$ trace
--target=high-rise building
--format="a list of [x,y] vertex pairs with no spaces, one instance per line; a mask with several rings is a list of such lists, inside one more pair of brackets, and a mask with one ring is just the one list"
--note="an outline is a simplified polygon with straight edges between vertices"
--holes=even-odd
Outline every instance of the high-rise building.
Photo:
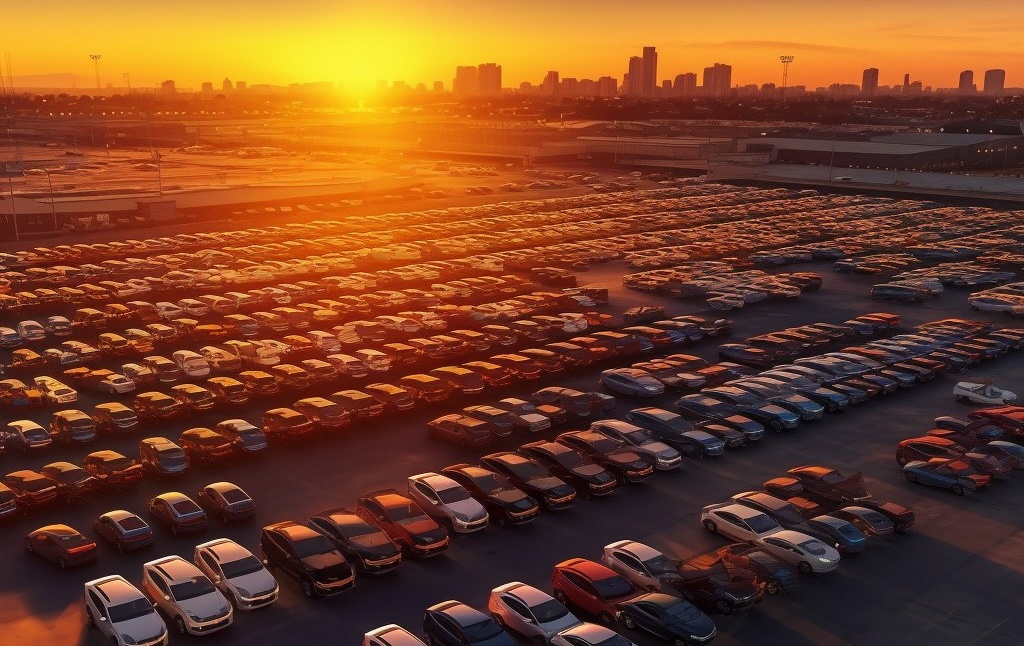
[[213,82],[202,82],[201,87],[201,91],[204,95],[208,94],[212,94],[213,90]]
[[861,89],[861,93],[866,96],[873,96],[877,93],[878,87],[879,70],[876,68],[868,68],[863,71]]
[[654,96],[656,92],[657,80],[657,60],[658,56],[655,47],[651,46],[643,47],[642,54],[642,83],[640,91],[641,96]]
[[674,78],[673,93],[679,96],[695,96],[697,93],[697,74],[692,72],[678,75]]
[[477,70],[478,93],[483,96],[495,96],[500,95],[502,84],[502,67],[494,63],[486,63],[478,65]]
[[703,75],[703,85],[705,97],[719,97],[727,95],[731,89],[731,78],[732,66],[720,63],[715,63],[713,67],[704,68]]
[[614,97],[617,93],[617,78],[606,76],[598,79],[596,83],[596,95],[603,97]]
[[222,91],[226,92],[230,92],[234,90],[234,86],[232,82],[229,78],[225,78],[222,83]]
[[444,90],[444,85],[443,81],[434,81],[433,84],[433,91],[436,92],[443,92]]
[[559,73],[556,71],[549,71],[546,75],[541,86],[541,93],[546,96],[557,96],[560,90]]
[[967,94],[974,93],[976,89],[974,83],[974,76],[972,70],[965,70],[960,73],[959,77],[958,92],[961,94]]
[[1005,81],[1005,70],[999,69],[994,69],[985,71],[983,91],[985,95],[1000,96],[1004,93]]
[[176,94],[176,85],[174,80],[166,80],[161,83],[161,91],[164,95],[168,95],[168,96]]
[[911,83],[910,78],[910,73],[905,73],[902,86],[903,91],[905,92],[909,91]]
[[644,73],[643,59],[639,56],[633,56],[629,58],[628,71],[624,76],[622,90],[624,95],[633,96],[642,96],[642,88]]
[[239,81],[235,83],[235,92],[243,92],[247,90],[247,81]]
[[579,80],[573,77],[567,77],[560,80],[560,94],[564,97],[572,97],[581,96]]
[[455,95],[460,96],[473,96],[478,94],[478,74],[476,66],[458,66],[456,69],[456,74],[452,84],[452,88]]

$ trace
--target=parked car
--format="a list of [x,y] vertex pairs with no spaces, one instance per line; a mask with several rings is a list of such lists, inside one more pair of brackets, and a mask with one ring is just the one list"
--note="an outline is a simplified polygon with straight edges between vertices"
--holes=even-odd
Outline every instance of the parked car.
[[227,538],[220,538],[197,545],[194,552],[193,562],[233,604],[235,608],[242,610],[250,610],[270,605],[277,600],[279,592],[278,583],[261,561],[241,545]]
[[618,604],[619,618],[625,627],[632,630],[643,630],[678,646],[693,646],[710,642],[717,633],[717,628],[711,619],[688,601],[662,593],[649,593]]
[[143,564],[142,588],[146,594],[165,615],[172,617],[181,634],[207,635],[230,626],[233,620],[233,609],[231,604],[206,575],[201,572],[197,567],[180,556],[172,555]]
[[111,575],[88,581],[84,585],[84,602],[86,618],[89,625],[95,627],[105,640],[118,645],[133,643],[151,646],[167,646],[169,639],[166,625],[150,601],[135,587],[122,577],[117,575]]
[[754,539],[758,547],[796,568],[802,574],[820,574],[834,571],[839,565],[841,557],[838,551],[831,546],[812,536],[796,531],[785,529],[780,531]]
[[493,589],[488,600],[488,610],[498,624],[531,641],[542,641],[546,643],[555,635],[569,628],[578,625],[582,622],[562,604],[546,593],[520,582],[510,582]]
[[453,443],[468,447],[473,446],[483,446],[493,441],[494,437],[489,423],[479,419],[460,414],[449,414],[427,422],[427,433],[428,437]]
[[98,485],[97,479],[81,467],[69,462],[55,462],[43,466],[39,470],[40,474],[51,481],[57,487],[57,497],[65,502],[82,501],[83,497],[96,489]]
[[139,441],[140,464],[146,472],[156,477],[179,475],[185,473],[189,467],[188,457],[183,449],[177,444],[164,437],[150,437]]
[[579,609],[588,615],[596,618],[605,625],[613,625],[618,611],[618,604],[634,599],[643,593],[624,577],[600,563],[580,558],[574,558],[555,564],[552,576],[552,588],[555,599],[566,606]]
[[24,545],[27,551],[55,563],[62,569],[96,561],[96,543],[68,525],[57,524],[42,527],[27,534],[24,538]]
[[327,536],[350,563],[356,564],[362,572],[369,574],[381,574],[392,571],[397,568],[401,560],[401,551],[386,533],[378,527],[367,523],[352,511],[342,508],[337,508],[312,515],[309,519],[310,526]]
[[111,543],[118,552],[143,548],[153,544],[154,534],[152,529],[145,521],[135,514],[125,510],[115,510],[101,515],[94,521],[93,528],[101,538]]
[[957,458],[932,458],[926,461],[922,460],[913,460],[903,464],[903,472],[906,479],[910,482],[947,489],[960,496],[970,494],[990,484],[992,480],[991,476],[981,474],[977,472],[965,461]]
[[197,427],[185,430],[179,436],[179,443],[187,456],[190,463],[196,465],[210,465],[220,463],[234,456],[237,451],[237,447],[230,437],[205,427]]
[[536,517],[540,509],[538,503],[521,490],[515,487],[503,476],[487,469],[467,464],[457,464],[444,468],[441,473],[451,478],[462,485],[487,509],[489,516],[502,526],[528,523]]
[[678,451],[665,443],[654,439],[653,435],[647,430],[641,427],[622,420],[611,419],[591,422],[590,430],[600,433],[623,443],[653,465],[658,470],[667,471],[677,469],[682,465],[682,457]]
[[449,532],[460,533],[471,533],[487,528],[489,516],[485,508],[471,496],[470,492],[457,482],[447,476],[437,473],[429,472],[408,477],[408,494],[427,514],[442,524]]
[[522,445],[518,452],[541,463],[554,475],[569,483],[577,492],[590,496],[603,496],[612,493],[618,485],[617,477],[607,469],[584,455],[577,449],[566,444],[541,440]]
[[86,455],[83,460],[83,467],[96,478],[101,488],[108,489],[117,489],[135,486],[143,478],[143,469],[136,461],[112,450],[102,450]]
[[512,638],[494,619],[458,601],[450,600],[429,607],[425,612],[422,625],[427,642],[432,646],[515,646],[516,642]]
[[357,505],[356,513],[365,521],[381,528],[406,554],[419,558],[436,556],[446,551],[449,545],[449,537],[446,530],[425,514],[415,502],[394,490],[383,490],[361,497]]
[[304,439],[310,436],[316,429],[314,424],[305,414],[290,408],[276,408],[265,411],[262,417],[262,431],[269,441],[285,442]]
[[481,466],[508,478],[514,485],[539,502],[549,511],[565,509],[571,506],[576,498],[576,492],[574,488],[562,480],[552,475],[540,464],[534,460],[512,452],[503,452],[483,456],[480,460]]
[[168,492],[157,496],[150,500],[148,507],[151,514],[174,535],[190,532],[201,531],[207,527],[207,513],[185,494],[178,492]]
[[323,597],[339,593],[354,586],[355,577],[352,568],[328,537],[310,528],[291,521],[282,521],[263,527],[260,542],[265,563],[298,580],[303,593],[307,597]]
[[225,523],[253,518],[256,512],[255,501],[242,489],[233,483],[221,481],[209,484],[200,489],[198,493],[198,500],[210,514]]

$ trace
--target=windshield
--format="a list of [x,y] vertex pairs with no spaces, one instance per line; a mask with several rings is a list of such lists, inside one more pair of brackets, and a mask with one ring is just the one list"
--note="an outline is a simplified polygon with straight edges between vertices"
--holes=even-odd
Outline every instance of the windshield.
[[820,541],[812,540],[800,544],[800,547],[807,553],[817,556],[824,556],[827,552],[824,545]]
[[200,507],[194,502],[190,500],[183,500],[171,505],[177,514],[182,515],[197,513],[202,511]]
[[508,487],[504,481],[495,474],[488,474],[480,476],[474,478],[473,481],[482,492],[488,495],[508,489]]
[[630,442],[637,445],[641,445],[650,442],[651,438],[646,431],[640,429],[622,434]]
[[643,562],[649,571],[656,576],[659,574],[673,574],[677,572],[676,563],[663,554],[661,554]]
[[292,543],[298,558],[303,559],[320,554],[330,553],[334,549],[330,541],[325,536],[319,535],[315,535]]
[[254,556],[250,556],[240,559],[220,564],[225,577],[229,579],[254,573],[263,569],[262,563]]
[[474,643],[493,638],[502,633],[502,629],[491,619],[487,619],[478,623],[463,627],[463,632],[470,643]]
[[594,645],[595,646],[633,646],[631,641],[624,637],[616,633],[613,633],[609,638]]
[[351,539],[366,535],[378,533],[381,530],[353,517],[347,517],[343,520],[339,520],[335,517],[335,522],[341,534],[345,537]]
[[195,576],[186,581],[171,585],[171,594],[175,600],[181,601],[205,595],[215,591],[213,584],[204,576]]
[[538,622],[542,624],[556,620],[568,615],[568,610],[560,603],[553,599],[551,599],[531,608]]
[[669,615],[686,621],[690,621],[696,619],[700,612],[696,607],[688,603],[677,602],[667,607],[662,606]]
[[606,599],[618,597],[633,593],[633,587],[626,579],[617,575],[599,580],[593,582],[600,595]]
[[153,607],[146,598],[142,597],[129,602],[113,606],[108,609],[110,620],[113,624],[141,617],[154,612]]
[[778,529],[779,527],[778,523],[765,514],[758,514],[758,515],[745,519],[746,522],[754,532],[759,534]]
[[173,451],[165,451],[160,453],[159,459],[160,463],[166,467],[173,467],[186,465],[187,459],[183,452]]
[[470,497],[469,493],[462,487],[451,487],[451,488],[440,490],[436,492],[441,501],[446,504],[450,504],[460,502],[469,499]]

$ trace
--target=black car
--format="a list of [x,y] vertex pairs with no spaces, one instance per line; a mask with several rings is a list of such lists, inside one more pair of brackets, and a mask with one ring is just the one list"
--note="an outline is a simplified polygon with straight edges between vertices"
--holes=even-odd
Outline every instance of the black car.
[[572,486],[552,475],[539,462],[512,452],[505,452],[486,455],[481,458],[481,466],[505,476],[515,485],[536,500],[542,503],[546,509],[550,511],[569,508],[576,499],[576,491]]
[[719,560],[712,555],[704,554],[691,557],[679,562],[677,568],[680,579],[671,584],[686,599],[705,609],[723,614],[730,614],[735,611],[749,609],[763,599],[764,593],[753,572]]
[[264,562],[297,579],[306,597],[321,597],[338,593],[354,586],[354,573],[342,554],[326,536],[306,526],[290,521],[283,521],[262,528],[260,539]]
[[779,354],[775,351],[744,344],[724,344],[719,347],[718,355],[721,360],[729,361],[757,368],[767,368],[776,364],[780,359]]
[[845,408],[851,403],[849,397],[832,389],[817,385],[812,382],[802,380],[795,376],[787,380],[783,377],[769,372],[746,380],[746,383],[760,384],[773,389],[780,393],[791,392],[823,406],[827,412],[836,412]]
[[308,520],[311,527],[327,536],[348,561],[356,564],[363,573],[378,574],[389,572],[397,568],[401,560],[401,552],[388,535],[379,528],[365,522],[352,511],[342,508],[337,508],[312,515]]
[[484,506],[491,518],[496,519],[499,525],[516,525],[530,522],[538,515],[540,507],[536,500],[511,484],[506,477],[487,469],[467,464],[456,464],[443,469],[442,473],[464,486],[477,501]]
[[789,364],[765,373],[772,376],[780,375],[793,383],[800,383],[802,387],[819,386],[824,386],[845,396],[854,404],[862,403],[868,400],[871,396],[867,390],[854,385],[831,373],[827,373],[802,364]]
[[748,543],[735,543],[716,550],[716,555],[724,561],[753,572],[764,585],[765,592],[771,595],[794,590],[797,584],[797,578],[793,570],[783,562],[772,555]]
[[[693,424],[680,415],[660,408],[646,407],[629,411],[626,415],[626,420],[649,431],[654,438],[665,443],[681,452],[693,454],[695,448],[702,449],[694,446],[692,431],[696,430]],[[739,415],[733,415],[719,419],[710,420],[742,432],[748,441],[756,441],[764,435],[764,426]],[[728,441],[723,437],[718,437],[724,444]],[[715,435],[710,430],[701,433]]]
[[[800,421],[801,416],[777,404],[765,401],[761,397],[739,389],[726,386],[722,386],[703,390],[701,394],[707,397],[728,403],[736,407],[738,412],[751,418],[774,431],[796,428]],[[821,417],[824,409],[819,407],[817,413],[817,417]]]
[[564,433],[556,437],[556,442],[572,447],[612,472],[620,483],[639,483],[654,473],[654,468],[651,462],[633,450],[623,441],[592,430],[583,430]]
[[796,393],[785,392],[762,382],[755,378],[749,379],[727,382],[726,386],[746,391],[759,397],[770,403],[776,404],[798,415],[804,420],[820,419],[827,408],[822,404],[817,403],[808,398]]
[[707,615],[687,601],[674,596],[658,593],[648,593],[617,605],[619,618],[626,627],[631,630],[642,629],[677,646],[704,644],[710,642],[717,632],[715,624]]
[[425,612],[422,625],[425,637],[430,646],[472,646],[476,645],[497,646],[516,646],[516,642],[506,631],[489,616],[458,601],[450,600],[429,607]]
[[601,496],[611,494],[618,484],[616,477],[605,468],[582,454],[576,449],[566,444],[541,440],[523,445],[518,452],[540,462],[553,474],[571,484],[579,493],[592,496]]

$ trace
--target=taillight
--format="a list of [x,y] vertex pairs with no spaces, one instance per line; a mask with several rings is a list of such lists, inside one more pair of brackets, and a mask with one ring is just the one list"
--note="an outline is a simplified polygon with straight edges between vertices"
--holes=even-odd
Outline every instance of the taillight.
[[84,552],[89,551],[95,549],[96,545],[95,543],[88,543],[77,547],[71,548],[68,551],[69,554],[75,554]]

